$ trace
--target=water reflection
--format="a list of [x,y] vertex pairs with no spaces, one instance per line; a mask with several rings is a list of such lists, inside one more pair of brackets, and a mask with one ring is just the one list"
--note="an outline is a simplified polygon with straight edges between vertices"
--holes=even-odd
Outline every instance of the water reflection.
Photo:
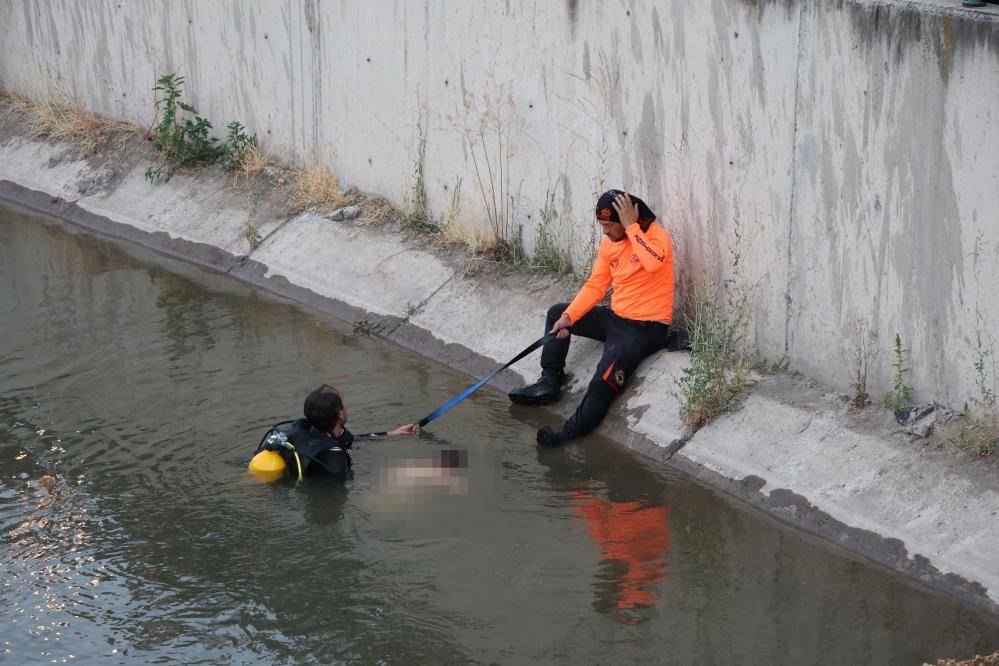
[[300,482],[288,481],[302,497],[303,514],[306,522],[314,526],[329,526],[334,524],[342,518],[349,494],[349,486],[346,480],[323,478],[308,478]]
[[211,319],[206,311],[211,304],[206,293],[191,293],[190,284],[180,280],[174,276],[158,275],[153,281],[160,291],[155,305],[163,312],[163,333],[171,341],[170,350],[171,359],[175,360],[188,355],[200,345],[204,349],[211,349],[215,344],[212,334]]
[[[593,491],[576,491],[573,495],[573,504],[587,525],[589,534],[600,547],[602,564],[594,607],[602,612],[654,607],[658,593],[655,586],[667,576],[667,554],[669,547],[668,513],[666,506],[646,506],[638,502],[618,502],[603,500]],[[629,622],[639,622],[637,617],[622,615]]]
[[669,512],[662,490],[662,481],[641,464],[635,464],[631,455],[615,455],[616,447],[583,445],[564,449],[538,449],[538,461],[548,469],[548,476],[554,488],[566,492],[577,519],[584,525],[588,535],[598,547],[600,562],[595,578],[593,607],[601,613],[609,613],[624,624],[637,624],[649,616],[629,611],[654,608],[661,590],[660,583],[668,576],[670,540]]

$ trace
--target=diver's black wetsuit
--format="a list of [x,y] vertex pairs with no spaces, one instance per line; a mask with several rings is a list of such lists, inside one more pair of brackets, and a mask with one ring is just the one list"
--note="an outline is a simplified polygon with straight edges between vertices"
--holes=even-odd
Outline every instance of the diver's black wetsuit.
[[[299,419],[279,428],[299,453],[304,475],[325,474],[343,475],[348,473],[352,466],[350,451],[355,437],[345,428],[340,437],[333,437],[314,428],[304,419]],[[279,451],[284,458],[288,468],[294,470],[297,464],[292,450],[283,449]]]
[[[564,340],[554,340],[544,345],[541,357],[542,369],[562,374],[570,344],[572,334],[604,342],[603,353],[583,399],[575,412],[564,424],[561,432],[568,437],[579,437],[592,431],[600,424],[614,399],[623,389],[640,362],[651,354],[666,347],[669,330],[669,324],[656,321],[642,321],[627,319],[616,314],[609,307],[595,306],[570,327],[571,335]],[[546,331],[550,331],[568,306],[566,302],[550,307],[547,314]]]

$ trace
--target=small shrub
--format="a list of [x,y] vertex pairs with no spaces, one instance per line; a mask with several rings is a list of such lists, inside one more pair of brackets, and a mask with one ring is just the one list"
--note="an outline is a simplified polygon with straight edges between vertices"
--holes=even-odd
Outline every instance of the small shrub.
[[896,333],[893,352],[895,360],[892,365],[894,369],[893,389],[886,393],[883,400],[885,408],[895,412],[908,410],[912,407],[911,387],[905,383],[905,375],[911,373],[908,364],[908,350],[902,346],[900,335]]
[[[989,361],[993,357],[991,344],[987,346],[983,339],[984,331],[980,329],[976,331],[976,359],[974,365],[976,376],[976,384],[979,390],[979,397],[975,402],[983,409],[994,411],[997,405],[996,401],[995,372],[994,362]],[[990,366],[993,373],[993,379],[989,380],[989,370]]]
[[[184,77],[172,73],[160,76],[153,90],[158,95],[155,104],[158,115],[162,113],[162,118],[152,129],[154,149],[161,153],[166,164],[166,168],[150,167],[146,173],[146,178],[152,181],[170,179],[177,170],[214,162],[221,153],[217,139],[210,134],[212,127],[210,122],[199,115],[196,108],[182,101]],[[186,111],[192,118],[182,118]]]
[[996,401],[995,380],[989,378],[989,368],[994,366],[991,361],[993,356],[991,344],[986,345],[983,339],[984,332],[979,329],[976,333],[976,359],[974,365],[979,396],[973,400],[974,406],[965,403],[961,416],[946,424],[943,435],[949,442],[962,449],[969,450],[979,456],[990,456],[999,451],[999,414]]
[[981,408],[973,409],[966,403],[961,415],[947,424],[943,431],[943,436],[947,441],[961,449],[966,450],[980,456],[990,456],[999,451],[999,414],[982,410]]
[[262,236],[257,228],[251,224],[248,224],[245,237],[250,247],[251,251],[255,250],[259,247],[263,240]]
[[418,234],[434,236],[438,235],[441,230],[430,209],[425,182],[425,168],[427,135],[425,127],[421,126],[418,143],[417,155],[414,165],[414,180],[412,190],[412,197],[411,210],[400,218],[399,222],[407,229]]
[[750,366],[749,358],[742,348],[744,332],[748,322],[746,307],[748,297],[744,292],[735,301],[731,301],[728,316],[705,294],[693,296],[687,310],[686,325],[691,344],[691,362],[678,380],[681,417],[686,426],[696,430],[730,407],[733,400],[744,390]]
[[152,181],[169,180],[178,169],[217,164],[228,170],[236,170],[240,168],[249,152],[258,145],[256,135],[247,135],[242,125],[236,120],[227,125],[229,133],[224,143],[212,134],[213,124],[206,118],[202,117],[194,106],[183,101],[183,86],[185,79],[174,72],[161,76],[153,90],[157,93],[156,107],[158,116],[163,116],[152,128],[153,146],[164,157],[165,167],[150,167],[146,172],[146,178]]
[[243,126],[237,121],[232,121],[227,127],[229,133],[226,141],[222,146],[222,151],[217,160],[218,164],[227,170],[232,171],[242,170],[247,158],[255,153],[258,146],[258,141],[256,135],[247,135]]

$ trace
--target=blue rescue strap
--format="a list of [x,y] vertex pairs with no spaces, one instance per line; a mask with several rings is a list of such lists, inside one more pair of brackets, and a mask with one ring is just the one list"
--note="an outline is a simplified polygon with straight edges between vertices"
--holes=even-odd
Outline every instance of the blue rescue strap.
[[480,381],[466,389],[421,419],[417,424],[422,427],[435,420],[454,407],[477,390],[500,372],[514,364],[545,344],[555,339],[553,334],[549,333],[531,344],[512,359]]

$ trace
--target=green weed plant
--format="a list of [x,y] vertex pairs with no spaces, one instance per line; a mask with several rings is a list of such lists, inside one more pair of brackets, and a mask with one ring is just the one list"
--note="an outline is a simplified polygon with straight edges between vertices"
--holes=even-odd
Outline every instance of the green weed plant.
[[687,330],[691,343],[691,362],[678,380],[681,418],[685,425],[695,430],[701,427],[732,406],[733,402],[744,390],[751,363],[743,348],[744,335],[748,322],[747,303],[749,298],[745,293],[726,301],[727,313],[717,306],[706,292],[693,297],[686,319]]
[[256,135],[247,135],[243,126],[236,120],[227,125],[229,132],[226,141],[222,142],[212,134],[213,127],[211,122],[199,114],[198,109],[183,100],[184,77],[174,73],[162,75],[153,89],[157,96],[155,104],[159,121],[152,127],[153,147],[163,156],[164,166],[148,168],[144,176],[152,182],[167,181],[179,170],[216,164],[228,170],[239,169],[248,151],[257,145]]
[[[999,451],[999,412],[997,406],[993,357],[991,345],[986,346],[981,329],[976,334],[976,356],[974,367],[979,396],[973,400],[974,406],[965,403],[960,418],[946,429],[944,435],[946,439],[959,448],[969,450],[978,456],[990,456]],[[989,377],[991,368],[993,378]]]
[[412,190],[412,204],[410,212],[402,216],[400,220],[404,227],[415,233],[431,236],[437,236],[440,232],[440,226],[431,212],[425,182],[425,171],[427,132],[425,127],[421,127],[417,147],[417,157],[414,163],[414,180]]
[[251,224],[248,224],[245,234],[245,237],[252,251],[257,249],[263,241],[263,238],[259,230]]
[[911,387],[906,383],[905,376],[911,372],[908,362],[908,350],[904,348],[901,342],[900,335],[896,333],[893,351],[894,359],[892,365],[894,369],[893,388],[885,394],[883,401],[885,408],[895,412],[908,411],[912,406]]

